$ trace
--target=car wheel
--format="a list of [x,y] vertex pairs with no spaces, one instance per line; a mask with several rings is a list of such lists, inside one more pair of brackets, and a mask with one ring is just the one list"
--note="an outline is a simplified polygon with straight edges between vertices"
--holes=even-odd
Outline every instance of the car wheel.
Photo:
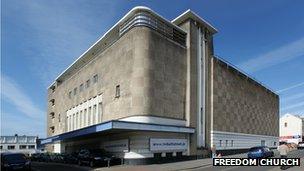
[[91,166],[89,167],[94,167],[95,165],[93,161],[90,161],[89,165]]

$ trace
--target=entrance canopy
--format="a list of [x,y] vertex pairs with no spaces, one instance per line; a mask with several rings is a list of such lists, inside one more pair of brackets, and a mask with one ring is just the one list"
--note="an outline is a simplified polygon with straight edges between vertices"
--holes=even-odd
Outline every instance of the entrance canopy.
[[150,131],[165,132],[186,133],[194,133],[195,129],[190,127],[180,126],[169,125],[165,125],[146,123],[131,122],[112,120],[114,121],[110,121],[98,124],[80,129],[68,132],[47,138],[41,141],[41,144],[49,144],[57,141],[61,141],[69,139],[88,135],[96,133],[99,133],[112,130],[139,131]]

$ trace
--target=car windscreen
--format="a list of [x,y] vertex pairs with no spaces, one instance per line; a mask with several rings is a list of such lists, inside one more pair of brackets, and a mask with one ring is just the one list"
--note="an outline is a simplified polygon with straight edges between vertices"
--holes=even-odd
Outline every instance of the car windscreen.
[[8,154],[10,155],[5,155],[4,158],[4,160],[10,163],[20,162],[24,162],[26,161],[26,157],[22,154]]
[[252,152],[258,151],[262,149],[261,147],[253,147],[252,149],[251,147],[249,151]]

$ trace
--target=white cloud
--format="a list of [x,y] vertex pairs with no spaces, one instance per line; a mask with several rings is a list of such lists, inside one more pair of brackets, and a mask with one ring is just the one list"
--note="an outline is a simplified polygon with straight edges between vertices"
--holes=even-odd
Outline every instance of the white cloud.
[[296,88],[302,86],[304,86],[304,82],[300,83],[299,83],[288,87],[280,90],[277,90],[276,93],[280,93]]
[[304,93],[298,93],[300,94],[295,94],[291,96],[283,97],[282,96],[281,101],[287,102],[293,100],[298,99],[304,97]]
[[296,104],[285,106],[287,107],[283,107],[282,106],[281,111],[286,111],[287,110],[296,108],[304,106],[304,102],[300,102],[298,103],[294,103]]
[[56,78],[58,74],[62,71],[90,46],[108,28],[113,21],[115,14],[118,2],[106,1],[92,1],[88,2],[84,1],[38,1],[30,0],[28,1],[18,1],[18,3],[7,3],[9,10],[3,15],[6,19],[10,18],[11,19],[16,20],[16,25],[19,31],[24,32],[24,36],[20,44],[23,48],[23,55],[28,56],[32,64],[29,68],[32,73],[37,76],[38,80],[46,87]]
[[40,121],[31,119],[32,118],[26,118],[19,115],[21,114],[17,114],[2,112],[1,115],[1,135],[12,135],[16,134],[21,135],[30,135],[34,136],[39,135],[39,137],[45,137],[46,133],[45,128],[45,122]]
[[42,119],[45,114],[46,113],[42,110],[36,105],[34,103],[31,99],[27,94],[23,92],[22,88],[13,80],[5,75],[1,75],[1,97],[3,97],[4,98],[0,100],[5,100],[16,107],[17,110],[29,117],[35,119]]
[[304,55],[304,37],[295,41],[285,45],[261,55],[239,64],[238,65],[241,69],[245,71],[250,73],[264,69],[268,67],[276,65],[293,59]]

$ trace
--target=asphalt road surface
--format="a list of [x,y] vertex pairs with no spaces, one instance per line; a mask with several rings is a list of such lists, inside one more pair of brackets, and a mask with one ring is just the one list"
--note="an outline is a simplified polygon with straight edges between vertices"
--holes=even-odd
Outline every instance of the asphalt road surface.
[[94,170],[89,167],[85,167],[81,166],[81,167],[77,165],[64,164],[56,163],[52,163],[36,162],[32,162],[32,171],[87,171]]
[[[274,166],[250,166],[252,167],[246,166],[206,166],[205,167],[201,167],[197,168],[189,169],[186,171],[279,171],[281,170],[280,167]],[[304,150],[298,150],[294,151],[289,153],[291,154],[288,154],[288,157],[301,158],[301,162],[300,167],[298,166],[291,167],[286,170],[289,171],[304,171]]]

